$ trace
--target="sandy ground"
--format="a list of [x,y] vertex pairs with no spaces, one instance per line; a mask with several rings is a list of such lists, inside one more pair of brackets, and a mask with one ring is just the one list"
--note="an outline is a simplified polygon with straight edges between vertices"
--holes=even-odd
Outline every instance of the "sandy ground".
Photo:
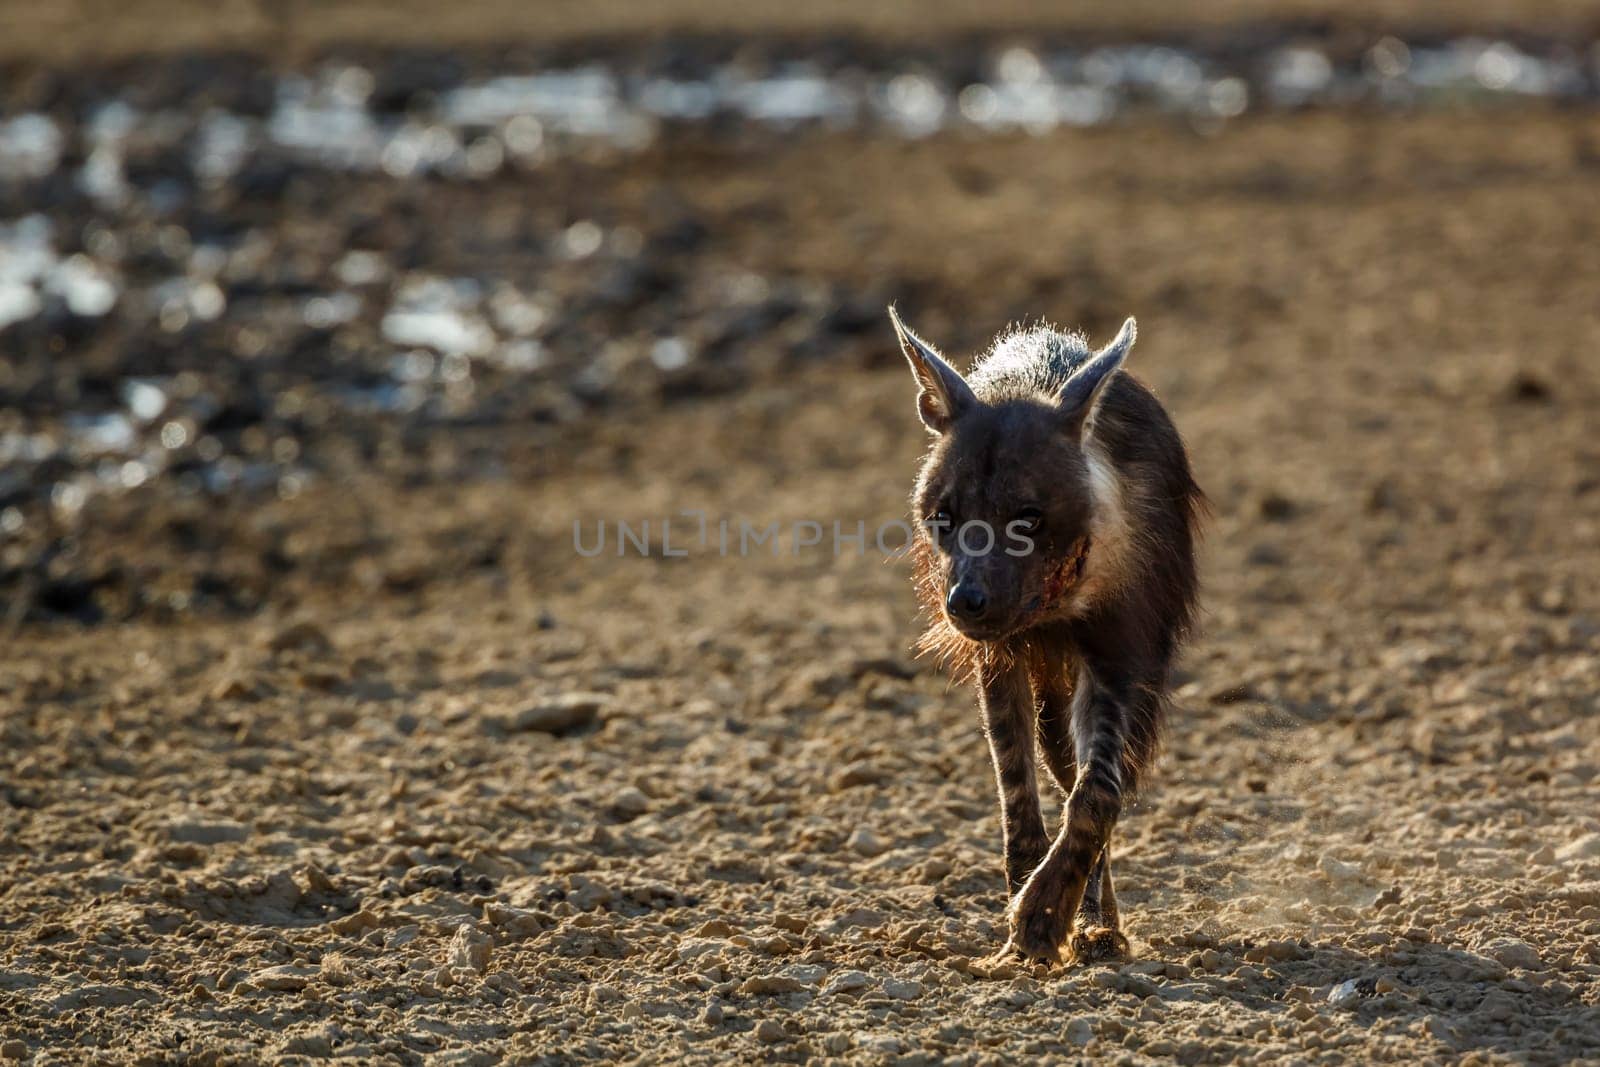
[[[420,446],[415,478],[353,468],[291,499],[202,506],[154,488],[94,505],[77,536],[83,556],[122,562],[140,586],[186,588],[200,569],[256,590],[261,609],[13,627],[0,649],[0,1059],[34,1062],[254,1062],[266,1056],[411,1063],[852,1061],[857,1062],[1600,1062],[1600,443],[1598,126],[1590,113],[1524,110],[1406,117],[1300,116],[1247,121],[1210,140],[1158,124],[1060,137],[882,143],[847,135],[802,137],[757,156],[668,144],[616,165],[439,193],[435,223],[537,210],[542,198],[587,197],[627,224],[670,189],[715,236],[695,254],[892,294],[925,333],[965,353],[1016,316],[1045,314],[1102,333],[1132,312],[1142,325],[1133,364],[1173,410],[1217,511],[1206,542],[1204,630],[1189,652],[1167,752],[1151,789],[1119,827],[1117,875],[1134,960],[1043,975],[979,974],[1004,934],[995,790],[971,696],[907,653],[917,626],[905,569],[847,544],[726,559],[672,527],[682,558],[661,551],[659,520],[688,508],[754,524],[898,519],[923,437],[886,328],[864,330],[839,357],[758,376],[737,394],[660,403],[567,426],[468,426]],[[573,521],[652,520],[654,552],[579,557]],[[456,455],[494,458],[462,476]]]

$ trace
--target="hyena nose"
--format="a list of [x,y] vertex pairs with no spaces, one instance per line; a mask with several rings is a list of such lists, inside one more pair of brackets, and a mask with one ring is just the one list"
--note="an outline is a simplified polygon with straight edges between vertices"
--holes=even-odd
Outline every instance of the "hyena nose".
[[987,609],[988,603],[987,597],[983,591],[970,585],[960,584],[950,591],[947,601],[947,610],[952,616],[967,621],[975,621],[981,618]]

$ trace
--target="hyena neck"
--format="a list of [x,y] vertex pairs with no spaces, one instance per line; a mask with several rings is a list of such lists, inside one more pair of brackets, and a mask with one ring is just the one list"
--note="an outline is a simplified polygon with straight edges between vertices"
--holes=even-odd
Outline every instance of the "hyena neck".
[[1129,527],[1130,502],[1124,481],[1100,445],[1091,439],[1082,446],[1090,504],[1090,532],[1070,549],[1050,577],[1039,615],[1040,620],[1064,621],[1082,617],[1112,597],[1129,577],[1130,551],[1133,537]]

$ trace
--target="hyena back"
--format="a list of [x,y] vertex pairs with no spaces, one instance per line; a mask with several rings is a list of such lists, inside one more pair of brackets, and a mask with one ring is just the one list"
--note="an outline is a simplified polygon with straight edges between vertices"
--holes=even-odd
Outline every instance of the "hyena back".
[[[1197,581],[1194,547],[1204,503],[1177,430],[1152,392],[1120,370],[1136,337],[1132,318],[1106,349],[1091,351],[1081,336],[1040,327],[1003,335],[964,378],[891,312],[891,318],[919,386],[918,412],[934,438],[912,493],[921,528],[915,547],[916,585],[930,624],[922,646],[943,655],[977,684],[1001,801],[1011,934],[1005,952],[1031,962],[1058,963],[1064,945],[1079,960],[1125,955],[1109,865],[1111,829],[1156,755],[1174,659],[1196,613]],[[1043,825],[1035,776],[1036,752],[1066,797],[1061,828],[1052,838]]]

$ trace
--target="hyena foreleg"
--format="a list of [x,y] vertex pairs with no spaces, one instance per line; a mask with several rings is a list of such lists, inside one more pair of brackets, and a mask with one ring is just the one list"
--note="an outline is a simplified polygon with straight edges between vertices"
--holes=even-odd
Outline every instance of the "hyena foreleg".
[[1123,728],[1126,704],[1085,670],[1079,670],[1070,726],[1077,757],[1077,772],[1066,802],[1061,831],[1013,904],[1010,950],[1033,962],[1054,963],[1081,908],[1086,907],[1072,946],[1076,955],[1099,959],[1125,950],[1127,944],[1115,927],[1115,895],[1110,892],[1108,842],[1122,804]]
[[[1065,796],[1071,796],[1077,780],[1077,769],[1071,723],[1073,693],[1065,666],[1045,653],[1036,651],[1028,669],[1038,704],[1037,736],[1043,761]],[[1119,919],[1110,867],[1111,852],[1109,841],[1100,853],[1087,879],[1073,923],[1071,946],[1076,957],[1081,960],[1104,959],[1128,954],[1128,945],[1119,928]],[[1063,809],[1063,825],[1069,814],[1069,809]]]
[[1003,838],[1008,893],[1014,896],[1023,888],[1051,845],[1043,824],[1036,783],[1033,735],[1034,701],[1026,670],[1015,662],[999,665],[984,665],[980,670],[980,690],[985,723],[1001,802]]

